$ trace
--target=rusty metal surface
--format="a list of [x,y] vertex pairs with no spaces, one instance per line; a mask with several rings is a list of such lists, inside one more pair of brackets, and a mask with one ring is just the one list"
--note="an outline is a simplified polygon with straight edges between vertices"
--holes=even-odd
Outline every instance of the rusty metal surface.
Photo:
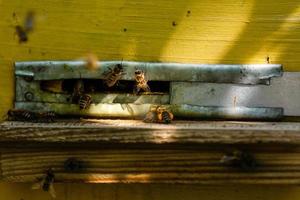
[[[73,104],[44,103],[16,102],[15,107],[19,109],[23,109],[37,111],[53,111],[59,114],[64,115],[87,116],[91,117],[110,118],[110,117],[117,118],[143,118],[152,106],[157,106],[154,104],[101,104],[92,104],[90,108],[86,110],[80,110],[78,106]],[[275,120],[279,119],[283,117],[283,108],[267,108],[259,107],[253,108],[243,107],[227,108],[229,107],[201,106],[196,106],[183,104],[181,105],[162,105],[174,113],[175,117],[187,118],[208,119],[239,119],[262,120]]]
[[278,64],[256,64],[242,65],[208,64],[191,64],[169,63],[140,62],[122,61],[110,61],[98,62],[97,69],[94,71],[87,69],[85,61],[31,61],[27,62],[15,62],[15,74],[18,76],[32,76],[32,72],[34,80],[48,80],[59,79],[82,78],[87,78],[100,79],[104,78],[103,73],[117,64],[121,64],[123,67],[126,74],[121,78],[124,80],[134,80],[134,70],[139,69],[145,71],[148,80],[173,81],[192,81],[203,82],[226,83],[255,84],[269,84],[269,79],[273,77],[277,77],[282,75],[282,65]]

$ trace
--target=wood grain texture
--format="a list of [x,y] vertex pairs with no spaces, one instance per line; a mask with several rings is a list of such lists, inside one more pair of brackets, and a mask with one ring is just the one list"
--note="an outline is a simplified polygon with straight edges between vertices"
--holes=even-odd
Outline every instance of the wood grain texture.
[[[217,151],[181,150],[155,150],[151,149],[135,150],[87,150],[23,149],[19,150],[4,151],[2,155],[2,176],[4,181],[21,182],[33,182],[40,178],[47,169],[51,167],[55,171],[56,182],[71,182],[110,183],[188,183],[211,184],[235,184],[239,183],[244,184],[300,184],[300,167],[299,152],[294,151],[282,152],[255,152],[254,155],[258,163],[258,167],[253,171],[244,171],[234,168],[222,165],[219,161],[225,152]],[[78,173],[73,173],[65,171],[64,166],[64,161],[71,157],[82,161],[84,167],[82,171]]]
[[196,122],[176,121],[169,125],[155,124],[149,124],[134,120],[85,120],[80,121],[69,121],[53,123],[40,123],[4,122],[0,124],[0,143],[4,143],[13,145],[16,141],[24,144],[33,142],[40,143],[70,144],[75,143],[89,146],[91,142],[97,143],[116,144],[114,145],[125,144],[144,144],[142,143],[156,144],[234,144],[300,144],[300,123],[244,122]]
[[[291,1],[279,0],[275,2],[271,0],[238,1],[234,0],[221,1],[197,0],[181,1],[177,0],[131,1],[122,0],[104,1],[93,0],[85,1],[76,0],[72,1],[62,1],[58,0],[46,1],[0,0],[0,65],[0,84],[1,88],[0,101],[0,112],[3,116],[12,105],[14,89],[13,70],[12,62],[23,60],[68,60],[77,59],[91,52],[96,54],[100,60],[121,60],[158,61],[190,63],[265,63],[268,56],[270,62],[283,64],[286,71],[299,71],[300,58],[299,53],[300,36],[298,27],[299,23],[299,1]],[[35,24],[33,32],[28,34],[28,42],[19,44],[15,29],[15,25],[23,25],[26,14],[29,10],[35,12]]]

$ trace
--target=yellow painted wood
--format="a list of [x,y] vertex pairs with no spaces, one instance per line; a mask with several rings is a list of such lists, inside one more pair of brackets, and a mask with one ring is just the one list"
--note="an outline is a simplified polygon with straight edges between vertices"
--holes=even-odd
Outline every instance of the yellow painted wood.
[[[295,187],[278,186],[274,187],[266,186],[238,186],[240,187],[232,186],[212,186],[190,185],[166,185],[156,184],[152,185],[146,184],[113,184],[115,185],[107,184],[55,184],[55,188],[57,195],[57,200],[96,200],[100,199],[107,200],[175,200],[194,200],[198,199],[213,200],[217,199],[228,200],[292,200],[299,199],[300,193],[300,187],[293,186]],[[35,200],[50,200],[51,198],[49,194],[39,190],[31,190],[31,184],[10,184],[0,183],[0,199],[11,200],[28,200],[26,199]]]
[[[292,0],[225,0],[217,0],[213,1],[207,0],[188,0],[184,1],[176,0],[133,0],[129,1],[123,0],[90,0],[86,1],[78,0],[53,0],[49,1],[39,0],[32,1],[26,0],[0,0],[0,87],[1,91],[0,98],[0,115],[3,116],[12,104],[14,90],[12,61],[23,60],[42,60],[77,59],[89,52],[95,53],[102,60],[113,60],[120,59],[154,61],[163,61],[209,63],[266,63],[266,57],[270,58],[270,63],[283,63],[285,71],[300,71],[300,31],[299,26],[300,2]],[[29,42],[19,45],[15,29],[15,25],[23,25],[26,13],[30,11],[35,11],[35,24],[34,31],[28,34]]]

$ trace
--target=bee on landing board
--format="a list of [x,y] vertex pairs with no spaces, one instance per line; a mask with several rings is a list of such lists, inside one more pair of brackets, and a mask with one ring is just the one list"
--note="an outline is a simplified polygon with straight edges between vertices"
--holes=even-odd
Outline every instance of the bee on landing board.
[[109,68],[109,71],[105,73],[104,74],[105,78],[104,79],[104,84],[108,87],[112,87],[117,84],[120,79],[121,79],[124,74],[125,76],[124,70],[121,64],[117,64],[113,69]]
[[9,110],[7,114],[8,114],[8,120],[11,121],[34,121],[36,118],[35,114],[33,112],[21,109],[12,109],[10,110]]
[[13,109],[8,111],[8,120],[13,121],[17,121],[36,122],[54,122],[56,117],[56,115],[55,113],[51,111],[47,112],[34,112],[26,110],[20,109]]
[[241,169],[241,170],[248,171],[254,170],[257,166],[257,162],[254,157],[254,156],[248,153],[243,151],[236,150],[232,152],[224,155],[220,160],[220,163],[225,164],[225,165]]
[[36,114],[37,121],[40,122],[55,122],[56,114],[55,112],[50,111],[48,112],[40,112]]
[[144,119],[144,122],[153,123],[162,123],[167,124],[171,123],[174,117],[174,115],[169,111],[165,108],[161,107],[163,106],[159,106],[155,108],[151,108],[149,112],[146,115]]
[[39,179],[37,183],[35,183],[32,185],[32,189],[41,189],[46,192],[49,192],[52,198],[56,198],[56,193],[53,186],[54,181],[55,177],[53,170],[51,168],[47,170],[45,176],[43,178]]
[[135,70],[135,77],[136,85],[135,85],[133,93],[136,94],[138,94],[142,89],[145,92],[151,92],[150,88],[147,83],[148,82],[146,78],[145,77],[145,72],[141,70]]

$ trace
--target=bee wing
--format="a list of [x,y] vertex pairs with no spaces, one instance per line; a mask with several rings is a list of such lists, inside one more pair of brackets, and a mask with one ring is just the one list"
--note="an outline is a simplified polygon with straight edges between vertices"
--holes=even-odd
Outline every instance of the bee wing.
[[52,198],[56,198],[56,194],[53,184],[54,183],[50,184],[49,188],[49,192]]
[[40,189],[41,189],[44,181],[40,181],[35,183],[31,186],[31,189],[35,190]]

